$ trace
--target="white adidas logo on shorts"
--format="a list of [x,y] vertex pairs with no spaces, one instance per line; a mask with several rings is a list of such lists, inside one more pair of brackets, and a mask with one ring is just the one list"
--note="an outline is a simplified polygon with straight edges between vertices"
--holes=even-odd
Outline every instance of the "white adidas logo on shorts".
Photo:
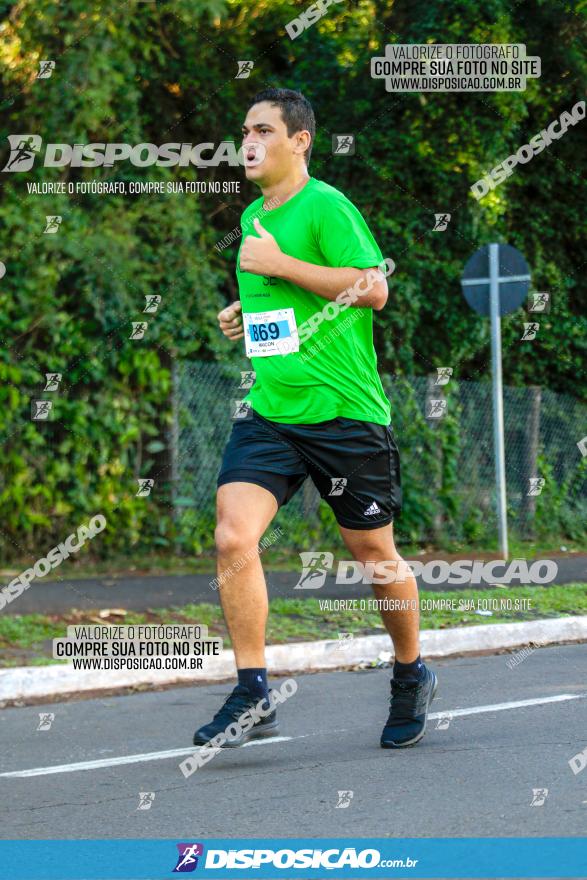
[[381,513],[381,511],[379,507],[375,501],[373,501],[369,507],[365,510],[363,515],[367,516],[372,515],[379,513]]

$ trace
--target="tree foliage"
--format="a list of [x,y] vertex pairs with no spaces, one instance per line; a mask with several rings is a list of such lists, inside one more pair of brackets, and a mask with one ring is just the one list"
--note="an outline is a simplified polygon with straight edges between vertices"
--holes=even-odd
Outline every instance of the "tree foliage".
[[[292,42],[283,28],[309,4],[277,0],[183,0],[113,4],[100,0],[22,0],[3,6],[0,46],[3,133],[0,160],[5,165],[8,133],[36,133],[46,142],[202,143],[236,139],[251,95],[270,84],[302,89],[314,104],[319,127],[310,172],[343,190],[365,214],[384,253],[397,263],[388,307],[377,315],[376,342],[382,371],[402,375],[432,373],[438,365],[453,367],[455,378],[487,378],[490,358],[488,323],[467,308],[458,286],[463,263],[478,247],[492,240],[506,241],[523,251],[532,269],[534,290],[550,291],[553,303],[534,342],[520,342],[525,311],[515,312],[503,321],[504,382],[515,385],[535,384],[585,398],[585,181],[587,121],[576,126],[477,204],[469,190],[471,184],[584,96],[587,77],[585,4],[536,0],[444,3],[440,0],[367,0],[331,5],[322,19]],[[241,211],[257,194],[238,169],[138,168],[124,162],[111,169],[35,167],[30,173],[1,175],[0,248],[7,272],[0,282],[3,471],[0,499],[4,553],[18,556],[64,536],[85,517],[99,511],[110,517],[105,548],[173,541],[173,525],[166,491],[155,496],[158,512],[135,495],[138,477],[154,476],[163,489],[169,480],[170,366],[173,358],[230,358],[231,346],[219,337],[214,317],[219,307],[235,298],[234,247],[218,252],[213,245],[238,225]],[[528,54],[542,57],[542,76],[521,93],[392,94],[370,76],[370,57],[383,54],[386,42],[525,42]],[[242,180],[241,192],[233,195],[96,196],[30,195],[26,182],[95,180]],[[63,373],[51,422],[31,422],[30,401],[42,398],[46,372]],[[142,341],[128,339],[132,321],[144,320],[145,295],[161,295],[161,307]],[[332,133],[354,132],[358,147],[355,157],[331,155]],[[453,215],[447,232],[432,232],[435,212]],[[43,234],[47,214],[64,217],[58,234]],[[236,80],[237,60],[254,60],[251,77]],[[40,60],[55,60],[52,77],[36,80]]]

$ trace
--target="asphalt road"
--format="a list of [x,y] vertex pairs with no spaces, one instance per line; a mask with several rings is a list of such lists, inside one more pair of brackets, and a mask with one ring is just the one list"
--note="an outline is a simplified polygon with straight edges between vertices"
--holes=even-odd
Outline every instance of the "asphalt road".
[[[19,596],[17,600],[5,606],[2,614],[57,614],[67,612],[74,608],[84,610],[120,607],[135,611],[205,602],[218,603],[218,593],[210,586],[212,575],[165,575],[167,576],[111,577],[88,579],[45,581],[33,581],[30,588]],[[267,572],[266,576],[270,598],[359,598],[372,596],[371,589],[367,584],[338,585],[334,576],[328,576],[320,589],[294,589],[300,577],[301,570],[293,572]],[[552,583],[587,582],[587,556],[582,555],[554,556],[559,571]],[[453,585],[446,583],[426,584],[418,577],[419,589],[439,591],[463,589],[470,585],[476,588],[490,587],[490,583]],[[513,579],[511,585],[520,584],[519,579]]]
[[[209,837],[356,837],[582,836],[587,829],[587,768],[575,775],[567,762],[587,746],[587,644],[538,649],[511,670],[504,655],[432,661],[440,681],[433,711],[454,714],[447,727],[434,716],[424,739],[417,747],[401,751],[380,750],[378,740],[387,712],[389,670],[325,673],[298,677],[298,692],[280,707],[281,739],[222,753],[186,780],[177,765],[190,750],[192,731],[211,716],[229,689],[226,684],[3,710],[0,715],[2,749],[0,756],[1,838],[164,838],[205,840]],[[55,713],[50,729],[38,731],[39,712]],[[140,792],[155,794],[149,809],[138,809]],[[40,768],[42,774],[15,778],[5,774]],[[549,789],[543,804],[531,805],[536,790]],[[352,792],[347,806],[339,806],[339,792]],[[83,768],[87,761],[105,761],[105,766]],[[183,753],[165,757],[155,753],[178,749]],[[516,706],[523,700],[537,701],[534,705]]]

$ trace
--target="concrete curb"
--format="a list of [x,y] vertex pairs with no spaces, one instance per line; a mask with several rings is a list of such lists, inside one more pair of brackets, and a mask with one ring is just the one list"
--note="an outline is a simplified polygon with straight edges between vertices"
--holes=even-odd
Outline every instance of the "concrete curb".
[[[195,684],[234,678],[234,656],[232,650],[225,650],[217,657],[205,658],[203,671],[196,672],[180,670],[122,671],[79,671],[65,665],[13,668],[0,670],[0,701],[36,699],[141,686],[156,686],[187,682]],[[507,624],[480,625],[439,630],[425,630],[421,632],[421,655],[426,659],[493,651],[524,646],[531,642],[542,645],[587,641],[587,615]],[[391,644],[387,634],[337,641],[329,640],[268,646],[266,653],[268,668],[272,675],[292,674],[341,668],[372,661],[383,651],[390,651]]]

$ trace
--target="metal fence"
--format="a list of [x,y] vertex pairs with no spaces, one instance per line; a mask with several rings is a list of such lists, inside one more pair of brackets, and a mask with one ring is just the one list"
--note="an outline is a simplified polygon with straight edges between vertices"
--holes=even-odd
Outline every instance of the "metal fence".
[[[395,529],[405,539],[422,543],[488,539],[496,534],[495,491],[491,383],[451,380],[445,385],[436,384],[437,377],[381,377],[392,406],[392,425],[400,452],[404,507]],[[587,433],[587,406],[574,398],[535,387],[518,388],[504,387],[504,412],[508,515],[510,531],[520,537],[531,537],[537,530],[579,539],[587,521],[587,449],[580,443]],[[232,426],[235,402],[246,396],[247,390],[241,387],[241,374],[250,368],[246,363],[175,362],[173,376],[172,487],[175,510],[190,509],[206,520],[213,518],[216,479],[222,453]],[[278,514],[276,521],[292,534],[332,528],[333,522],[310,479],[300,491]]]

